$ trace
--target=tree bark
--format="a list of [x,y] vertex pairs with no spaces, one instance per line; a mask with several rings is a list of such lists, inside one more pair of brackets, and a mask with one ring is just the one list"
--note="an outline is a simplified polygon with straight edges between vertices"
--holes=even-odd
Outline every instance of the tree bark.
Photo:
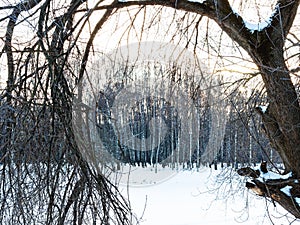
[[284,53],[283,49],[286,36],[291,26],[297,11],[299,1],[279,1],[277,9],[272,21],[271,26],[262,31],[260,35],[260,41],[248,51],[259,69],[268,95],[269,105],[266,113],[261,113],[264,124],[266,129],[266,133],[272,145],[279,153],[284,163],[286,172],[292,171],[298,178],[300,174],[300,109],[296,91],[284,59]]
[[285,171],[287,172],[292,171],[297,178],[300,174],[300,114],[299,103],[297,97],[297,95],[287,69],[282,55],[277,55],[272,58],[272,51],[269,52],[268,61],[264,65],[259,68],[262,74],[262,75],[268,95],[269,101],[269,105],[265,113],[260,112],[265,129],[266,134],[270,141],[273,148],[277,150],[281,157],[285,166]]

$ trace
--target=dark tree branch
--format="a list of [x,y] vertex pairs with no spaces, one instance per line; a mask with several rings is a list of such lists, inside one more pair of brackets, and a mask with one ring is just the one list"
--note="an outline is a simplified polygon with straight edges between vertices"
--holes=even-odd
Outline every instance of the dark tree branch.
[[8,78],[7,87],[8,97],[7,101],[10,102],[11,100],[11,93],[13,89],[13,85],[15,80],[14,71],[14,60],[12,46],[12,42],[14,30],[19,16],[22,11],[26,11],[31,9],[41,2],[41,0],[29,0],[24,2],[23,2],[13,7],[14,9],[12,13],[9,17],[10,18],[8,23],[6,32],[5,37],[5,44],[4,49],[7,55],[8,74]]
[[111,15],[114,10],[115,7],[110,7],[112,8],[108,8],[102,17],[96,25],[94,29],[91,34],[86,46],[84,54],[82,58],[78,79],[81,80],[84,74],[90,51],[93,44],[93,42],[97,34],[102,27],[103,25]]
[[[175,1],[153,0],[147,0],[145,1],[134,1],[120,2],[114,6],[106,6],[108,8],[119,8],[132,6],[136,5],[140,6],[149,5],[159,5],[202,15],[214,20],[227,35],[235,41],[252,56],[251,49],[257,49],[262,44],[261,41],[265,40],[266,34],[272,37],[275,32],[280,36],[283,42],[292,24],[296,14],[299,1],[294,1],[288,0],[282,1],[278,1],[276,9],[271,19],[271,25],[260,31],[255,31],[252,33],[245,25],[243,18],[237,14],[233,12],[228,0],[207,0],[202,3],[196,2],[191,2],[187,0],[178,0],[175,5]],[[99,8],[106,8],[103,5]]]
[[[269,173],[266,169],[264,173],[261,169],[266,167],[262,162],[260,170],[255,170],[255,171],[249,167],[240,169],[237,171],[239,175],[249,177],[252,179],[251,182],[246,182],[246,187],[251,190],[258,195],[269,198],[278,203],[297,218],[300,218],[300,207],[298,202],[296,198],[299,198],[300,194],[300,185],[298,180],[293,177],[283,178],[285,177],[279,178],[270,178],[266,179],[264,175]],[[257,176],[258,173],[261,176]]]

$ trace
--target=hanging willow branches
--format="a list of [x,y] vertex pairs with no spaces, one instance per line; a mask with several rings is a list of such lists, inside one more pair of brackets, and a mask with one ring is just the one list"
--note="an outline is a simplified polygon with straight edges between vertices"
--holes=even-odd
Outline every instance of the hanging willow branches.
[[[75,142],[71,124],[72,112],[72,101],[75,85],[83,74],[77,64],[80,57],[84,62],[84,51],[88,53],[91,43],[86,46],[78,44],[78,39],[93,10],[87,10],[75,21],[76,12],[87,7],[87,2],[79,0],[64,2],[48,0],[44,1],[29,0],[13,5],[0,6],[2,29],[6,30],[2,39],[0,56],[6,60],[7,83],[0,97],[1,129],[0,150],[1,154],[0,175],[0,208],[0,224],[133,224],[134,220],[127,201],[121,196],[113,182],[107,179],[105,175],[97,172],[84,160]],[[109,10],[102,16],[104,22],[113,10]],[[81,70],[85,71],[82,63]]]

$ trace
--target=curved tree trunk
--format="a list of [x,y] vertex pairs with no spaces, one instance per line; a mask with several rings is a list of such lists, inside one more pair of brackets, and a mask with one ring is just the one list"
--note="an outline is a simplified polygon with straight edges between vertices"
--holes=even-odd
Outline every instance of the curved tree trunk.
[[[286,173],[291,172],[292,176],[276,179],[266,179],[260,175],[253,175],[250,168],[244,168],[238,171],[239,175],[251,177],[253,179],[251,183],[246,183],[248,188],[259,190],[260,195],[271,198],[282,206],[297,218],[300,218],[300,210],[298,198],[300,195],[300,187],[298,179],[300,179],[300,109],[296,91],[285,63],[283,49],[286,37],[292,25],[298,9],[299,0],[278,0],[277,5],[273,14],[270,25],[262,30],[251,32],[246,27],[242,17],[233,12],[228,0],[207,0],[202,3],[198,2],[191,2],[188,0],[168,1],[162,0],[147,0],[143,1],[128,1],[118,4],[117,7],[126,7],[132,5],[161,5],[199,14],[206,16],[213,20],[219,25],[221,29],[227,33],[229,37],[240,45],[251,57],[258,67],[265,85],[268,96],[269,105],[266,111],[259,110],[264,124],[264,129],[274,149],[278,151],[283,161]],[[285,187],[291,192],[289,193],[283,191]]]
[[268,95],[269,106],[265,112],[260,111],[262,118],[265,132],[271,143],[273,148],[277,150],[281,157],[285,166],[286,173],[287,172],[293,171],[294,176],[299,177],[300,173],[300,111],[299,104],[296,92],[291,80],[288,70],[286,67],[282,54],[274,54],[274,50],[266,50],[264,54],[265,59],[267,59],[264,64],[259,66],[265,85]]
[[140,1],[132,0],[134,1],[119,2],[110,7],[119,8],[135,5],[145,6],[146,5],[160,5],[203,15],[213,20],[219,25],[222,30],[226,32],[231,39],[239,44],[250,56],[258,67],[262,76],[269,100],[269,106],[266,114],[262,114],[267,134],[273,147],[278,151],[285,165],[286,172],[292,171],[295,176],[300,176],[300,108],[295,88],[291,80],[291,77],[285,63],[283,49],[286,37],[292,25],[296,15],[300,0],[279,0],[269,26],[260,31],[256,31],[252,32],[246,28],[243,18],[234,12],[229,4],[228,0],[207,0],[202,3],[198,2],[192,2],[188,0],[169,1],[161,0],[150,0]]
[[[268,39],[268,41],[258,49],[252,52],[253,57],[257,64],[261,73],[268,96],[269,105],[264,112],[261,108],[257,106],[258,111],[262,118],[263,124],[263,128],[272,146],[280,155],[285,167],[285,174],[290,173],[290,176],[275,179],[273,178],[266,179],[261,172],[260,176],[256,177],[251,175],[251,173],[243,173],[240,171],[251,169],[249,168],[243,168],[238,170],[238,174],[252,178],[251,183],[246,183],[247,188],[259,190],[259,195],[271,198],[273,202],[277,202],[289,212],[297,218],[300,218],[300,206],[299,208],[300,187],[298,179],[300,178],[300,110],[297,94],[284,60],[282,48],[276,48],[271,44],[276,42],[276,40]],[[283,40],[278,41],[283,47]]]

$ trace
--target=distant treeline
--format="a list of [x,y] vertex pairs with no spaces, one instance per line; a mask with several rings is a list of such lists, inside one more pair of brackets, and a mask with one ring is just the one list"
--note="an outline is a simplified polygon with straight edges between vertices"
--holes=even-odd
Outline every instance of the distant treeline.
[[[167,166],[174,167],[180,165],[191,167],[197,167],[220,163],[224,165],[235,167],[239,164],[253,164],[272,158],[272,162],[280,162],[279,156],[273,151],[264,135],[259,117],[255,111],[255,107],[263,102],[259,95],[253,95],[250,99],[245,97],[241,92],[237,91],[229,96],[222,104],[227,115],[223,115],[219,113],[219,117],[225,117],[218,120],[213,116],[217,107],[211,105],[209,100],[211,92],[205,92],[195,89],[190,94],[191,100],[197,109],[197,113],[198,119],[192,121],[198,125],[192,127],[188,132],[196,133],[198,138],[187,138],[187,140],[180,140],[187,133],[182,133],[181,127],[183,123],[189,123],[189,119],[179,118],[179,110],[169,102],[162,98],[157,98],[149,97],[133,102],[131,106],[125,105],[119,108],[121,115],[123,111],[130,111],[129,116],[122,118],[123,123],[122,126],[126,127],[125,131],[116,130],[109,106],[113,107],[114,100],[117,94],[121,92],[123,85],[119,84],[108,88],[99,94],[97,109],[97,129],[99,137],[102,141],[103,147],[112,157],[107,158],[117,163],[126,163],[139,166],[145,166],[157,163]],[[165,133],[158,129],[152,129],[150,132],[151,121],[161,117],[167,127]],[[213,133],[219,129],[225,129],[217,136]],[[160,136],[161,132],[164,136],[158,144],[156,138]],[[221,122],[225,122],[224,126],[213,124]],[[212,126],[217,126],[217,128],[212,129]]]
[[[259,116],[255,111],[255,107],[265,102],[259,93],[253,93],[250,98],[238,91],[233,92],[223,100],[221,106],[211,103],[212,96],[216,98],[216,92],[204,91],[195,85],[187,91],[190,102],[171,102],[164,97],[155,95],[131,101],[118,108],[114,108],[114,103],[126,84],[121,82],[109,86],[99,92],[94,107],[87,109],[83,104],[73,119],[79,115],[79,127],[74,127],[75,139],[82,138],[77,144],[82,144],[81,153],[86,159],[95,163],[117,165],[124,163],[139,166],[152,165],[158,163],[164,166],[176,167],[181,165],[186,167],[197,167],[219,163],[223,165],[235,167],[239,164],[252,164],[271,159],[276,163],[280,163],[280,158],[271,147],[264,135]],[[56,108],[50,105],[44,105],[38,102],[24,102],[20,101],[14,106],[1,102],[0,108],[2,136],[0,147],[0,155],[1,161],[12,160],[18,163],[27,162],[61,162],[72,163],[74,153],[68,141],[66,130],[57,112]],[[179,106],[187,108],[192,104],[196,110],[197,114],[189,115],[188,111],[181,115]],[[220,107],[227,110],[216,113]],[[95,125],[95,131],[88,128]],[[121,117],[116,117],[116,112],[120,113]],[[215,133],[221,131],[219,135]]]

